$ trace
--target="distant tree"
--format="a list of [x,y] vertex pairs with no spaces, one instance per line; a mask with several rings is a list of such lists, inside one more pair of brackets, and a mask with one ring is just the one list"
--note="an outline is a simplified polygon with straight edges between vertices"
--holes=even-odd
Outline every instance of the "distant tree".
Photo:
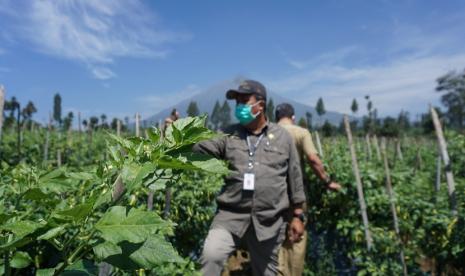
[[4,106],[4,114],[7,116],[4,116],[4,127],[7,128],[13,126],[16,120],[15,117],[15,112],[19,107],[20,105],[16,98],[16,97],[13,96],[10,101],[5,101]]
[[408,130],[409,129],[411,124],[410,121],[409,116],[409,112],[401,110],[398,116],[397,120],[397,124],[400,129],[404,131]]
[[191,101],[188,106],[187,111],[187,115],[191,117],[196,116],[197,116],[201,113],[200,112],[198,108],[197,103],[195,101]]
[[[431,112],[427,112],[422,114],[421,113],[420,126],[423,133],[424,134],[432,134],[436,131],[435,130],[431,114],[429,113]],[[439,117],[439,118],[443,118],[445,114],[443,113],[439,107],[435,107],[435,111],[436,110]]]
[[269,121],[273,122],[275,121],[274,114],[274,105],[273,100],[271,97],[267,104],[266,111],[267,119],[268,117]]
[[118,119],[119,118],[114,117],[111,122],[110,125],[110,126],[112,130],[116,130],[117,129]]
[[217,100],[215,104],[212,112],[210,117],[210,121],[212,124],[214,129],[217,130],[220,123],[221,115],[220,116],[221,111],[221,107],[218,100]]
[[375,126],[374,123],[376,115],[376,114],[373,113],[373,104],[371,100],[369,95],[367,95],[366,94],[365,99],[367,102],[367,107],[368,115],[366,119],[364,118],[363,124],[364,130],[368,133],[373,133],[374,131]]
[[380,128],[380,135],[388,137],[397,137],[399,134],[399,126],[396,119],[392,117],[388,116],[389,117],[384,118],[382,126],[382,128]]
[[88,126],[88,122],[85,118],[82,122],[82,124],[86,129]]
[[35,106],[32,101],[29,101],[26,106],[21,112],[24,119],[26,120],[30,120],[32,119],[32,115],[37,112],[37,110]]
[[124,123],[127,128],[129,125],[130,120],[128,116],[125,116],[124,119]]
[[306,118],[306,122],[307,122],[306,128],[309,130],[311,130],[312,126],[312,113],[308,112],[305,113]]
[[334,126],[326,120],[325,119],[325,123],[322,125],[321,130],[322,134],[327,137],[330,136],[332,136],[336,130]]
[[465,70],[457,74],[455,71],[454,71],[442,76],[437,79],[437,84],[436,91],[442,93],[441,100],[443,104],[447,109],[447,117],[451,125],[462,129],[465,124]]
[[65,118],[63,120],[63,129],[65,130],[69,130],[72,126],[73,121],[74,117],[74,116],[73,112],[69,112]]
[[106,120],[107,120],[107,116],[106,114],[102,114],[100,117],[101,123],[100,123],[102,128],[104,129],[108,129],[109,127],[109,126]]
[[89,127],[92,131],[94,129],[98,126],[99,120],[99,118],[95,116],[93,116],[89,118]]
[[305,119],[302,117],[301,117],[298,122],[298,125],[303,128],[307,128],[307,123],[306,119]]
[[62,106],[61,108],[62,101],[61,97],[59,93],[56,93],[54,97],[53,114],[53,118],[60,126],[62,122],[62,120],[61,116],[62,114]]
[[320,97],[318,100],[315,109],[316,107],[316,111],[319,117],[319,125],[321,125],[321,116],[325,114],[326,112],[325,107],[323,101],[324,100]]
[[225,100],[220,110],[220,115],[221,113],[220,119],[221,123],[221,127],[224,128],[230,124],[231,120],[231,109],[227,101]]
[[354,115],[356,115],[356,114],[358,111],[358,104],[355,98],[354,98],[351,105],[351,110]]

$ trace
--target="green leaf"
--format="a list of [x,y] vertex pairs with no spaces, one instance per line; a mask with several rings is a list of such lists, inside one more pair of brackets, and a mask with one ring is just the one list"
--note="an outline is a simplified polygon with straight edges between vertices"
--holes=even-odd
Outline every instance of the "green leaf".
[[[128,185],[132,187],[133,187],[139,184],[139,186],[142,185],[144,179],[150,174],[154,172],[157,168],[155,164],[147,162],[148,163],[144,163],[142,167],[139,170],[136,177],[133,181],[132,185]],[[128,190],[131,190],[129,187]]]
[[165,240],[162,236],[153,236],[146,240],[146,242],[136,251],[130,255],[130,259],[137,263],[142,267],[146,269],[151,269],[161,264],[166,263],[175,263],[183,262],[183,260],[178,254],[171,244]]
[[65,174],[65,173],[64,169],[60,168],[52,171],[43,175],[39,178],[39,185],[41,189],[45,189],[52,192],[57,193],[61,193],[66,192],[68,191],[71,186],[72,188],[71,182],[68,181],[68,177]]
[[183,139],[183,136],[181,131],[177,129],[176,125],[173,125],[172,128],[172,134],[175,142],[177,143],[181,143]]
[[129,258],[130,255],[134,252],[138,250],[142,245],[142,243],[135,244],[124,241],[119,244],[120,247],[122,251],[122,254],[112,255],[108,257],[104,260],[103,261],[123,270],[135,270],[141,268],[139,265]]
[[122,169],[121,174],[123,182],[124,183],[129,183],[133,182],[141,168],[142,167],[137,164],[133,163],[128,163],[130,164],[125,164]]
[[124,148],[127,150],[131,149],[133,146],[133,144],[128,140],[110,133],[108,133],[109,137],[114,140],[118,143]]
[[177,120],[172,124],[173,126],[174,127],[180,131],[185,131],[186,129],[186,128],[194,126],[194,125],[198,120],[198,118],[194,117],[184,117],[186,118],[181,118]]
[[45,233],[36,238],[39,240],[48,240],[53,238],[61,234],[65,229],[66,225],[63,225],[56,227],[49,230]]
[[90,173],[82,172],[78,172],[80,173],[68,173],[69,177],[75,180],[93,180],[95,179],[95,175]]
[[53,276],[55,272],[55,268],[49,268],[47,269],[40,269],[36,271],[36,276]]
[[71,221],[78,222],[84,219],[85,218],[92,212],[93,208],[93,203],[85,203],[76,206],[72,208],[65,210],[56,212],[53,216],[53,217],[67,221]]
[[0,227],[1,230],[12,232],[14,235],[14,239],[9,242],[5,244],[0,245],[0,249],[6,250],[15,248],[23,246],[33,241],[33,238],[29,236],[37,231],[41,228],[45,226],[45,224],[39,223],[32,221],[24,220],[26,221],[18,221],[6,224]]
[[122,249],[117,245],[113,243],[109,242],[105,242],[100,244],[99,244],[93,248],[94,253],[99,260],[101,260],[105,259],[110,256],[115,255],[121,254],[122,253]]
[[61,274],[59,275],[72,276],[83,276],[98,275],[98,267],[92,262],[88,260],[79,260],[72,264],[71,266],[67,267],[65,271]]
[[17,251],[13,256],[11,260],[11,267],[16,268],[24,268],[28,266],[32,261],[32,260],[28,253],[20,251]]
[[167,184],[170,180],[166,179],[158,179],[155,183],[149,184],[148,188],[152,191],[154,192],[160,190],[164,190],[166,188]]
[[111,190],[107,190],[109,191],[104,192],[98,196],[93,206],[94,210],[99,207],[103,205],[104,204],[111,202],[112,199]]
[[134,208],[129,211],[126,217],[126,208],[122,206],[115,206],[110,209],[100,220],[96,225],[96,229],[100,231],[103,238],[107,241],[117,244],[123,241],[128,241],[132,243],[140,243],[145,241],[149,237],[153,235],[157,232],[167,233],[171,233],[172,229],[172,225],[162,219],[154,212],[138,210]]
[[6,221],[12,217],[12,215],[3,213],[0,213],[0,224],[2,224],[6,222]]
[[6,224],[2,226],[1,225],[1,229],[12,232],[17,237],[23,237],[30,234],[34,232],[38,229],[44,226],[44,224],[39,223],[32,221],[27,220],[23,221],[18,221]]
[[122,162],[123,158],[119,149],[117,146],[111,146],[110,148],[109,146],[110,155],[114,161],[118,163],[118,164]]
[[30,189],[23,194],[23,198],[28,200],[32,200],[37,201],[46,200],[50,199],[50,194],[48,194],[44,193],[41,189],[37,188],[32,188],[34,189]]
[[147,130],[148,136],[151,141],[151,142],[155,144],[159,142],[161,136],[160,133],[159,129],[155,127],[151,128],[150,128]]

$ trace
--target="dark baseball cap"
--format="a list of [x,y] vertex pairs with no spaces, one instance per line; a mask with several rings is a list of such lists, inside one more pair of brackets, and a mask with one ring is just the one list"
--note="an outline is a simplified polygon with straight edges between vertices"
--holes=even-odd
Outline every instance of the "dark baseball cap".
[[243,81],[242,81],[237,89],[231,89],[226,92],[226,98],[229,99],[235,99],[237,96],[237,94],[255,94],[260,96],[264,98],[265,102],[267,97],[266,94],[266,89],[263,84],[257,81],[251,80],[245,80]]
[[289,118],[293,118],[291,117],[294,116],[295,112],[293,107],[291,104],[287,103],[282,103],[275,107],[275,116],[276,120],[280,120],[280,119],[285,117]]

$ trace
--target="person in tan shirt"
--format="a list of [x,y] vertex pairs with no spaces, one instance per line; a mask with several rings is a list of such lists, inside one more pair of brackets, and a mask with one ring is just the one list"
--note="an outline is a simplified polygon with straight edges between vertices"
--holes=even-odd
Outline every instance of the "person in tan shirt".
[[[295,121],[294,108],[289,103],[284,103],[276,106],[275,117],[279,125],[285,129],[291,134],[297,149],[301,162],[301,167],[306,193],[308,193],[308,178],[305,174],[304,166],[306,160],[317,177],[324,182],[328,189],[336,191],[341,189],[341,185],[333,181],[325,171],[323,164],[319,157],[312,140],[310,132],[306,129],[295,125]],[[306,231],[300,240],[287,239],[283,244],[279,253],[279,269],[281,274],[287,276],[302,275],[304,267],[307,239]],[[304,211],[307,211],[306,205],[304,205]]]

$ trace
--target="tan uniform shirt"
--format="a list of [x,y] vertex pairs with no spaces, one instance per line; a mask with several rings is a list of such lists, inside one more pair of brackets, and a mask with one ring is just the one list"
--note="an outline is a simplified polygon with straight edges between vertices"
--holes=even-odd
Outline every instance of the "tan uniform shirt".
[[299,126],[294,125],[290,123],[286,123],[280,122],[279,125],[287,130],[291,135],[296,145],[298,153],[300,158],[302,169],[304,168],[305,160],[307,155],[312,154],[318,154],[313,142],[312,137],[309,131]]
[[263,241],[278,235],[282,225],[286,222],[285,217],[291,205],[305,203],[305,197],[298,153],[290,134],[284,129],[273,123],[268,123],[263,131],[264,135],[257,147],[254,157],[254,165],[252,171],[255,175],[255,187],[254,191],[243,190],[243,182],[244,174],[249,172],[249,148],[247,142],[247,135],[252,145],[256,143],[260,137],[249,133],[244,127],[239,124],[234,125],[225,130],[226,136],[219,138],[200,142],[193,147],[193,151],[212,155],[217,158],[228,161],[231,174],[225,177],[223,187],[217,198],[218,209],[212,224],[212,228],[224,228],[237,236],[242,237],[251,223],[253,224],[258,241]]

